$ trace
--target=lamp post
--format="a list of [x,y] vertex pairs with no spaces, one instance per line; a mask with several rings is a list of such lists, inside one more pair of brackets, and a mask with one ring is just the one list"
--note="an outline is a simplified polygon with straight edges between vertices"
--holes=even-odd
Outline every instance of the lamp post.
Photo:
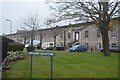
[[12,32],[12,20],[7,19],[5,20],[10,22],[10,35]]

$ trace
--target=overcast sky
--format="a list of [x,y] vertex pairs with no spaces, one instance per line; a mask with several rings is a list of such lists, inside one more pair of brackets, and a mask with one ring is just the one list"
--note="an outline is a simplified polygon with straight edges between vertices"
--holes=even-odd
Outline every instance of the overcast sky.
[[[49,9],[49,4],[44,3],[47,1],[49,2],[53,1],[57,1],[55,0],[0,0],[0,35],[3,34],[9,34],[10,32],[10,22],[5,20],[8,19],[12,21],[12,32],[14,33],[18,30],[23,29],[20,27],[24,27],[19,25],[25,20],[23,19],[27,18],[30,14],[35,15],[38,11],[39,15],[39,19],[41,20],[42,29],[43,28],[47,27],[44,25],[43,24],[44,19],[50,16],[51,11]],[[66,21],[66,23],[64,20],[63,22],[59,24],[58,22],[57,25],[62,25],[60,24],[65,25],[70,23]],[[87,0],[90,1],[92,0]],[[105,1],[107,0],[103,0]]]
[[[12,31],[13,33],[20,29],[21,29],[20,23],[21,24],[23,22],[26,17],[28,17],[28,15],[32,15],[30,14],[34,15],[38,12],[39,13],[39,17],[41,21],[41,24],[43,24],[43,20],[48,17],[49,17],[50,13],[49,6],[48,4],[45,4],[45,0],[5,0],[3,1],[1,0],[0,5],[0,24],[2,23],[2,25],[0,25],[1,27],[0,28],[0,34],[9,34],[10,32],[10,22],[5,20],[8,19],[12,21]],[[44,25],[43,27],[45,27]]]

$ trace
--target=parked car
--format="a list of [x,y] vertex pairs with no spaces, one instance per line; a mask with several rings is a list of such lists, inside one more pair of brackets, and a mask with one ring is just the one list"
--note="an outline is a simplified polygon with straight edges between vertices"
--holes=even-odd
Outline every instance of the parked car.
[[[113,46],[115,47],[110,47],[110,52],[117,52],[115,53],[120,52],[120,46]],[[101,48],[100,51],[103,52],[103,48]]]
[[80,45],[80,43],[78,42],[74,42],[76,43],[72,44],[72,47],[76,45]]
[[[47,49],[52,50],[54,49],[54,45],[53,42],[43,42],[41,46],[42,49],[47,50]],[[40,49],[40,44],[41,43],[37,44],[37,48]]]
[[87,50],[88,49],[84,46],[80,45],[76,45],[74,46],[68,50],[70,51],[68,52],[86,52]]
[[48,50],[54,50],[54,47],[52,46],[47,47]]

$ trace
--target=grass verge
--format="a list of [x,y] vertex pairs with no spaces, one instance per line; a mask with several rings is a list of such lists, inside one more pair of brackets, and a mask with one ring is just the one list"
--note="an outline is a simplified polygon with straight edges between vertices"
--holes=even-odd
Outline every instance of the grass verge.
[[[114,53],[109,57],[104,57],[102,53],[77,53],[71,52],[57,51],[53,51],[55,52],[55,56],[53,58],[53,78],[118,78],[118,54]],[[7,72],[7,78],[29,78],[30,70],[30,56],[26,54],[25,55],[25,59],[23,60],[17,61],[13,63],[10,64],[10,68],[12,68],[8,71]],[[33,56],[33,78],[49,78],[50,76],[50,57],[48,56]],[[37,51],[39,51],[38,49]]]

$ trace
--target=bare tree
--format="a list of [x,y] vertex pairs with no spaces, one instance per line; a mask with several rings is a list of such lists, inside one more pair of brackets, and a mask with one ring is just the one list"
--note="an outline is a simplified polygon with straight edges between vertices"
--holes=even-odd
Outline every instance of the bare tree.
[[54,29],[51,29],[52,35],[54,39],[54,46],[56,49],[56,39],[59,34],[61,31],[60,27],[59,30],[57,25]]
[[[95,24],[98,23],[97,25],[101,33],[102,37],[103,48],[104,56],[110,56],[109,43],[109,39],[108,35],[109,25],[110,22],[113,17],[117,17],[115,16],[119,14],[117,13],[120,9],[119,10],[118,6],[120,3],[120,1],[118,0],[106,0],[106,2],[103,0],[98,0],[98,2],[94,0],[91,2],[80,0],[57,0],[56,2],[52,2],[57,6],[50,6],[50,8],[56,12],[58,13],[53,14],[55,13],[51,13],[57,18],[54,19],[58,21],[56,22],[62,21],[67,19],[69,20],[78,21],[76,22],[81,21],[91,21],[92,23],[92,20]],[[105,2],[102,2],[103,1]]]
[[22,33],[22,36],[24,40],[24,46],[26,43],[26,41],[30,36],[28,31],[26,31]]
[[56,39],[59,34],[61,31],[61,30],[58,25],[56,27],[52,28],[52,23],[55,23],[57,21],[55,19],[51,18],[47,18],[45,21],[45,23],[46,25],[51,27],[51,33],[54,39],[54,48],[56,48]]
[[39,46],[41,50],[42,47],[43,38],[46,34],[46,31],[44,31],[44,32],[40,30],[38,33],[38,34],[40,37],[40,41]]
[[31,15],[26,18],[23,23],[24,25],[25,26],[21,28],[25,28],[23,29],[28,30],[30,29],[31,41],[31,46],[33,46],[33,41],[35,33],[35,30],[39,28],[40,26],[40,21],[38,16],[38,12],[35,16]]
[[27,39],[29,39],[30,37],[29,31],[25,30],[17,30],[17,34],[19,34],[17,37],[17,42],[23,42],[25,46]]

